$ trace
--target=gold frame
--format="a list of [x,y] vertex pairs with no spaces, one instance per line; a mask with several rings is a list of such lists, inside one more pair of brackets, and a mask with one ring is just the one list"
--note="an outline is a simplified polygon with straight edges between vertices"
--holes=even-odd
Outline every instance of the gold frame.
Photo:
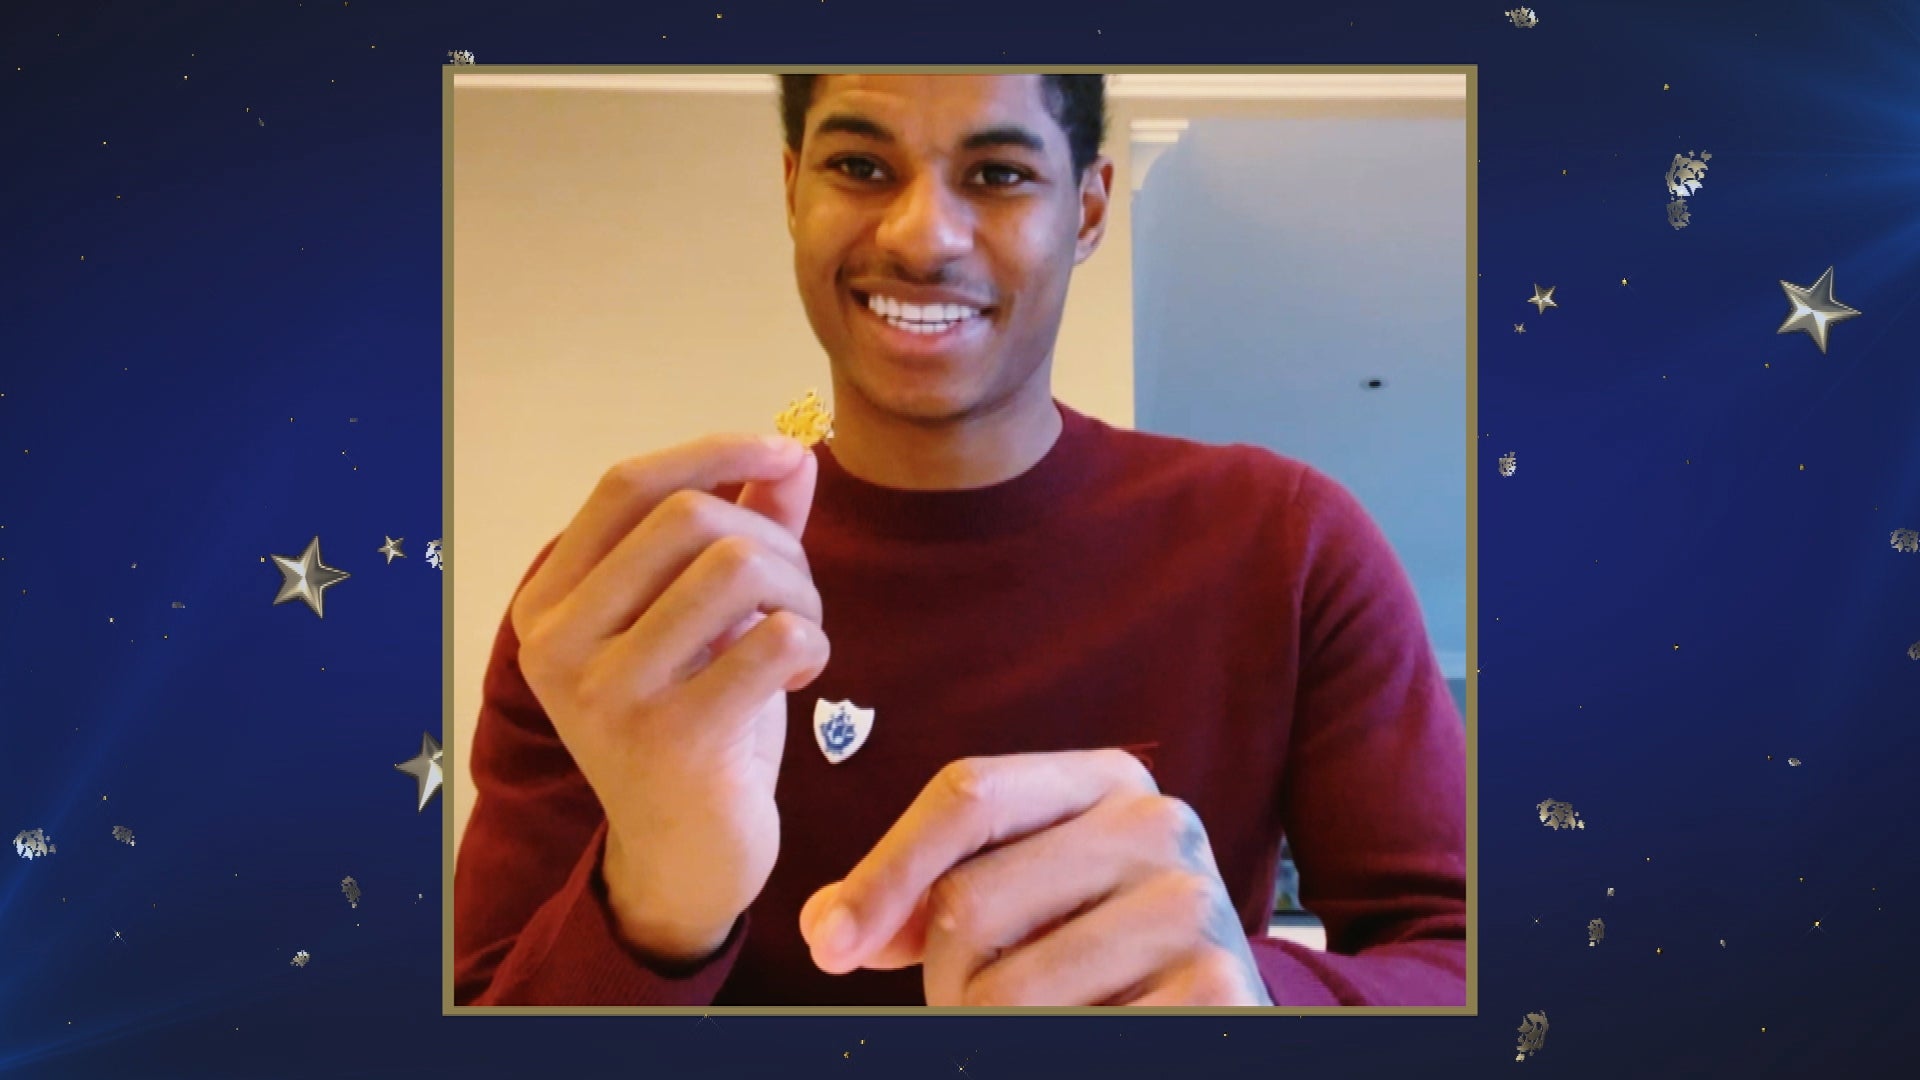
[[[767,1016],[836,1015],[1104,1016],[1165,1015],[1238,1017],[1261,1016],[1478,1016],[1478,849],[1477,840],[1478,580],[1477,357],[1478,318],[1477,223],[1477,65],[1229,65],[1199,66],[1171,65],[785,65],[779,72],[824,74],[858,72],[985,73],[1389,75],[1438,74],[1465,76],[1466,188],[1466,414],[1467,450],[1466,747],[1467,969],[1465,1006],[1211,1007],[1112,1007],[754,1006],[645,1007],[641,1006],[459,1006],[454,1003],[454,824],[452,790],[460,773],[448,744],[443,741],[443,790],[439,799],[443,830],[442,873],[442,1015],[649,1016],[757,1015]],[[486,66],[445,64],[442,83],[443,243],[443,528],[453,523],[453,289],[453,143],[455,76],[701,74],[768,74],[767,65],[642,65],[620,66],[519,65]],[[444,584],[442,607],[442,734],[453,730],[453,588]]]

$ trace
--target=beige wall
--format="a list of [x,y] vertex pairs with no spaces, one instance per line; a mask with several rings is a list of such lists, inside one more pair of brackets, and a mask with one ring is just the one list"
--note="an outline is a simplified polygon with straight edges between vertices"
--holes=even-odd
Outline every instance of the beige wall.
[[[782,206],[779,123],[771,95],[623,89],[501,88],[476,80],[453,91],[452,170],[451,519],[447,532],[451,589],[452,717],[443,739],[453,762],[444,777],[461,837],[474,799],[465,756],[479,710],[481,675],[512,590],[540,545],[561,529],[603,471],[615,461],[716,430],[767,430],[779,408],[808,387],[829,391],[828,369],[796,296]],[[1119,93],[1110,79],[1110,129],[1105,151],[1116,164],[1112,218],[1103,249],[1076,272],[1053,367],[1056,397],[1121,428],[1134,426],[1130,124],[1137,119],[1212,117],[1458,117],[1466,109],[1465,77],[1450,77],[1439,95],[1414,85],[1436,76],[1279,76],[1293,88],[1273,97],[1247,87],[1216,97],[1177,90]]]
[[[464,88],[454,91],[452,205],[452,520],[448,530],[453,716],[445,735],[456,836],[462,836],[474,799],[465,756],[477,717],[484,666],[512,590],[539,547],[562,528],[604,470],[615,461],[716,430],[765,430],[788,400],[809,388],[829,390],[828,368],[797,298],[782,207],[779,128],[773,100],[765,95]],[[1116,117],[1109,148],[1119,165],[1113,218],[1103,249],[1076,272],[1054,363],[1055,396],[1082,411],[1124,428],[1133,423],[1132,307],[1125,123]]]

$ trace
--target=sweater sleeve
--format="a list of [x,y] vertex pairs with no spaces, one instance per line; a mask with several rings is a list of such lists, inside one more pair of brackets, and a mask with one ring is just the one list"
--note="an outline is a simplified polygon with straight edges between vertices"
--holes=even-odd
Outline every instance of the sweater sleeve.
[[1412,585],[1385,536],[1352,494],[1323,474],[1307,468],[1283,521],[1287,542],[1306,555],[1300,589],[1300,670],[1281,811],[1300,873],[1302,906],[1320,918],[1328,937],[1324,953],[1265,936],[1253,941],[1253,952],[1276,1005],[1458,1006],[1466,1004],[1465,731],[1435,657]]
[[[606,824],[601,806],[528,685],[518,665],[518,641],[509,617],[503,617],[484,678],[482,708],[469,758],[476,799],[458,855],[455,880],[455,1005],[639,1005],[682,1006],[711,1004],[737,959],[750,915],[740,917],[718,954],[692,970],[654,970],[621,941],[600,874]],[[538,555],[518,586],[523,587],[553,549],[553,540]]]

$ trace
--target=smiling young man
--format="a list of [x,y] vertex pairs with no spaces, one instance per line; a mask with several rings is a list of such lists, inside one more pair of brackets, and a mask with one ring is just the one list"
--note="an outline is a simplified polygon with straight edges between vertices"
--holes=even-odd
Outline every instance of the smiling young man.
[[[1256,447],[1215,447],[1109,427],[1054,400],[1050,368],[1072,270],[1099,246],[1113,189],[1100,76],[827,75],[782,77],[787,219],[801,301],[831,364],[836,435],[810,453],[790,441],[720,435],[617,464],[524,577],[497,637],[470,766],[478,791],[456,876],[456,1001],[461,1004],[810,1005],[1464,1005],[1464,737],[1403,570],[1379,530],[1347,492],[1312,468]],[[1324,953],[1266,937],[1283,833],[1300,867],[1303,902],[1327,927]]]

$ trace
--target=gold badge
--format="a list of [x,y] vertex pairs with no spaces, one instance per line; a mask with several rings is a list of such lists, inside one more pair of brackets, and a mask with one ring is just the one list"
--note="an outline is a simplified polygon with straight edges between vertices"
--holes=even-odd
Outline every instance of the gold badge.
[[809,390],[804,396],[791,404],[777,416],[776,421],[777,431],[782,435],[793,438],[810,448],[824,439],[833,438],[832,415],[813,390]]

